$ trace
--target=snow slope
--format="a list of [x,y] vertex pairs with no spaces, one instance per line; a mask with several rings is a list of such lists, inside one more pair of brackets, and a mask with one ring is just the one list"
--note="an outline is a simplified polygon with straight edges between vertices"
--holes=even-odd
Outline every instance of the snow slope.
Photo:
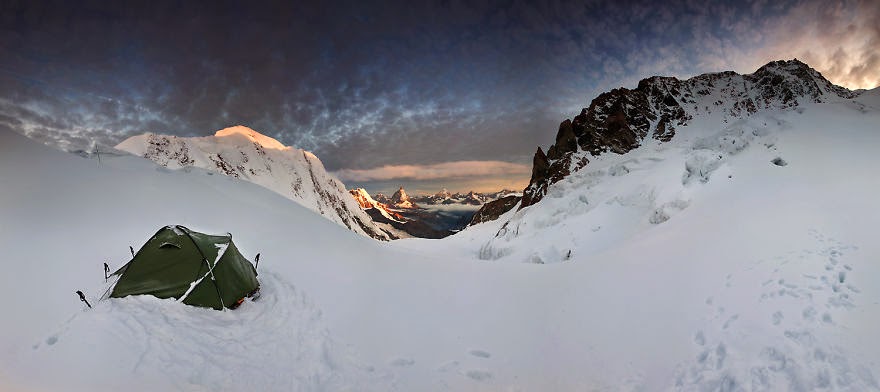
[[[374,241],[353,234],[306,209],[256,185],[200,170],[172,171],[136,157],[103,156],[101,164],[40,146],[6,130],[0,130],[0,223],[0,247],[7,253],[0,281],[3,296],[9,299],[5,305],[0,344],[0,390],[92,391],[97,390],[335,390],[386,389],[382,377],[350,358],[346,348],[330,338],[320,314],[308,296],[272,268],[303,259],[323,260],[323,250],[341,242],[363,247]],[[171,223],[190,224],[194,229],[214,233],[232,232],[241,251],[252,259],[255,253],[263,251],[259,274],[263,295],[259,303],[246,303],[234,312],[217,312],[145,296],[98,302],[106,286],[98,271],[105,260],[115,270],[130,258],[128,244],[138,249],[160,226]],[[95,309],[86,311],[73,292],[78,289],[84,290]],[[276,246],[263,246],[261,238],[271,239]]]
[[[695,118],[691,125],[680,128],[670,143],[649,143],[625,155],[601,154],[584,169],[551,186],[541,203],[503,215],[499,220],[470,227],[458,235],[436,242],[405,240],[396,245],[427,252],[448,252],[483,260],[560,264],[544,267],[569,274],[556,283],[565,291],[554,303],[555,312],[589,312],[595,320],[553,327],[572,346],[591,347],[588,354],[608,361],[622,380],[635,376],[634,385],[692,390],[877,390],[880,345],[870,335],[880,327],[880,287],[871,281],[880,270],[880,248],[875,240],[880,213],[875,201],[880,190],[878,149],[880,143],[880,90],[874,89],[855,99],[840,99],[824,103],[804,103],[796,108],[766,111],[744,119]],[[683,357],[674,370],[657,365],[664,359]],[[631,370],[620,372],[620,363],[631,363]],[[786,166],[772,163],[780,157]]]
[[[740,124],[750,145],[715,162],[709,160],[727,147],[733,124],[681,127],[670,144],[645,145],[625,156],[604,155],[579,174],[551,186],[547,197],[539,203],[439,241],[410,239],[383,244],[355,234],[272,192],[243,181],[197,169],[173,171],[134,157],[104,157],[101,163],[48,149],[6,130],[0,130],[0,248],[5,252],[0,292],[6,299],[0,339],[0,390],[10,390],[638,390],[879,390],[880,342],[875,338],[880,322],[880,241],[875,240],[880,214],[875,202],[880,186],[876,148],[880,146],[878,90],[856,98],[765,113]],[[117,267],[129,259],[127,245],[139,246],[160,226],[175,223],[209,233],[232,232],[239,249],[249,257],[261,251],[260,276],[264,297],[235,311],[215,312],[146,297],[94,301],[104,290],[101,262]],[[96,308],[86,311],[73,292],[83,289]],[[507,221],[507,229],[520,234],[494,236]],[[770,163],[776,156],[786,160],[786,167]]]
[[173,169],[197,167],[249,181],[274,191],[324,216],[328,219],[361,234],[384,240],[395,238],[396,230],[386,225],[378,225],[367,215],[349,195],[343,184],[325,170],[320,160],[310,152],[285,146],[276,140],[243,126],[234,126],[216,132],[214,136],[186,138],[148,133],[132,137],[119,144],[116,148],[151,160],[163,166]]

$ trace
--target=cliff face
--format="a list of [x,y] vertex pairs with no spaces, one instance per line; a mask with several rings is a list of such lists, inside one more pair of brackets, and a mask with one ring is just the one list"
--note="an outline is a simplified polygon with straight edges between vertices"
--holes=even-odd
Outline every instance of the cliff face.
[[531,180],[523,195],[520,209],[541,201],[548,187],[587,165],[590,157],[609,152],[622,154],[640,146],[647,137],[666,143],[674,137],[677,127],[689,124],[695,115],[714,114],[731,117],[748,116],[764,109],[794,107],[807,102],[822,102],[825,96],[852,97],[857,93],[832,84],[818,72],[798,60],[770,62],[752,74],[742,75],[731,72],[704,74],[686,80],[656,76],[641,80],[635,89],[619,88],[599,95],[575,117],[560,124],[555,142],[546,153],[539,147],[534,157]]
[[512,195],[510,196],[506,196],[485,204],[475,213],[468,225],[469,226],[497,219],[502,215],[515,207],[521,201],[521,196]]

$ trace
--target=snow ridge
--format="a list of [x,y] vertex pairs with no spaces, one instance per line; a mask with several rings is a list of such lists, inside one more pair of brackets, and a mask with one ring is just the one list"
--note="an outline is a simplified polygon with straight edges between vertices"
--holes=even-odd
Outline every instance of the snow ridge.
[[285,146],[276,140],[244,126],[239,125],[218,131],[211,137],[180,137],[148,133],[132,137],[119,144],[115,148],[149,159],[162,166],[172,169],[196,167],[254,183],[267,188],[286,197],[359,234],[382,240],[388,240],[398,238],[393,229],[376,224],[348,194],[343,184],[326,170],[320,160],[313,154],[307,151]]
[[385,203],[381,203],[372,198],[366,190],[362,188],[356,188],[358,189],[350,190],[349,192],[363,209],[366,210],[374,209],[380,213],[384,218],[396,222],[403,223],[407,220],[398,213],[392,211],[390,207]]

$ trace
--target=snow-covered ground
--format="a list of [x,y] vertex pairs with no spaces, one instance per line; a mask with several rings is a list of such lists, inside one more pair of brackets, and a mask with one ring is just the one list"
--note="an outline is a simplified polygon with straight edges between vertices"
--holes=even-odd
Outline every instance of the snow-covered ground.
[[[0,289],[6,301],[0,339],[0,389],[26,390],[714,390],[877,390],[880,377],[880,284],[880,243],[877,238],[880,157],[880,95],[875,89],[855,99],[764,113],[742,120],[696,119],[668,144],[648,144],[624,156],[608,155],[595,159],[585,169],[554,185],[542,202],[442,240],[411,239],[382,243],[357,235],[272,192],[243,181],[198,170],[171,171],[135,157],[104,157],[101,163],[52,150],[0,129],[0,247],[5,253]],[[240,251],[250,258],[259,251],[263,297],[234,311],[219,312],[146,297],[96,301],[105,288],[100,264],[108,260],[114,269],[129,260],[128,245],[140,246],[159,226],[178,223],[208,233],[231,232]],[[87,311],[73,292],[85,290],[95,308]],[[777,156],[786,166],[771,163]]]
[[[562,380],[575,373],[585,377],[583,384],[563,382],[564,389],[579,389],[579,385],[607,386],[611,390],[632,387],[726,390],[808,390],[822,388],[853,390],[877,389],[880,346],[870,331],[880,330],[880,288],[870,278],[880,273],[880,247],[875,240],[880,214],[875,195],[880,194],[880,161],[875,152],[880,145],[880,91],[874,90],[857,99],[770,112],[743,119],[699,118],[690,126],[681,128],[671,143],[650,143],[626,155],[607,154],[594,159],[585,169],[552,186],[540,204],[506,214],[498,220],[472,227],[443,241],[403,240],[394,245],[428,253],[502,262],[548,263],[532,278],[552,316],[538,314],[562,342],[548,351],[563,358],[559,368],[547,371]],[[772,163],[782,157],[785,167]]]

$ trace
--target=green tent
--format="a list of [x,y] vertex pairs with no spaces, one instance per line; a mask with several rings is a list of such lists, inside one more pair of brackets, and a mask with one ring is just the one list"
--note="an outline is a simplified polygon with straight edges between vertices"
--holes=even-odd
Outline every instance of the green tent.
[[175,298],[188,305],[214,308],[218,310],[237,307],[245,297],[255,294],[259,287],[254,266],[240,254],[232,241],[231,234],[224,236],[214,236],[196,232],[179,225],[162,227],[137,253],[134,258],[112,275],[120,275],[108,297],[118,297],[147,294],[162,298]]

